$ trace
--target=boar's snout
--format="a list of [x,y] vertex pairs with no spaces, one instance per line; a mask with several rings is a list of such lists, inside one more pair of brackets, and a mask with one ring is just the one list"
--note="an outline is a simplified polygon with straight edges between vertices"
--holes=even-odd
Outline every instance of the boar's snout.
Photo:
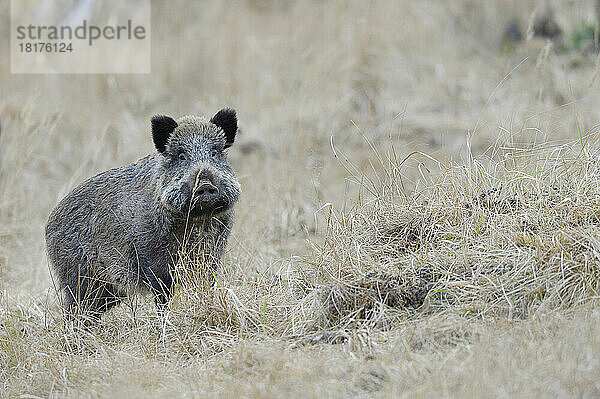
[[202,204],[210,204],[214,202],[218,197],[219,192],[217,188],[208,180],[202,180],[198,182],[196,189],[194,193],[194,202],[199,202]]

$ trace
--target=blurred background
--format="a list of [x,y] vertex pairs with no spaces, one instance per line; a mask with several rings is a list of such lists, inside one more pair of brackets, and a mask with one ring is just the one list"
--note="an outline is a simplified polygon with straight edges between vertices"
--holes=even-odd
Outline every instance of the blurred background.
[[[151,115],[161,113],[177,117],[187,114],[211,115],[225,105],[237,109],[241,131],[229,155],[244,190],[228,255],[235,267],[261,271],[305,250],[305,239],[318,237],[320,210],[326,203],[342,209],[357,191],[348,172],[378,170],[375,153],[386,154],[393,148],[400,159],[417,149],[442,162],[478,157],[502,157],[495,144],[509,139],[514,147],[577,139],[577,132],[597,132],[600,110],[598,39],[599,2],[593,0],[399,1],[288,1],[248,0],[240,1],[152,2],[151,73],[136,75],[11,75],[7,56],[0,58],[0,289],[13,295],[43,295],[51,285],[43,247],[43,227],[51,208],[74,186],[97,172],[132,161],[153,150],[149,126]],[[427,175],[440,172],[434,162],[409,160],[403,173],[407,191],[414,190]],[[2,52],[8,54],[9,23],[0,24]],[[0,2],[1,15],[9,18],[9,1]]]

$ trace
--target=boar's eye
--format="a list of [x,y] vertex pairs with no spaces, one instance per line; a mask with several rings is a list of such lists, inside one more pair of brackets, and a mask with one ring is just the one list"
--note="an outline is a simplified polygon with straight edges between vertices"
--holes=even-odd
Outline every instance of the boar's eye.
[[218,156],[219,154],[219,150],[217,149],[212,149],[210,152],[210,156],[213,157],[213,158]]
[[186,161],[188,160],[188,156],[183,152],[179,153],[178,157],[180,161]]

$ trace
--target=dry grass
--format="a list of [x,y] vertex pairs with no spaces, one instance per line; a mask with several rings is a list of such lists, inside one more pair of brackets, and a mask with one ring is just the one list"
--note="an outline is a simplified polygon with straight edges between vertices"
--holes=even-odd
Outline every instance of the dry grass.
[[[153,5],[152,75],[10,76],[6,61],[0,64],[0,396],[137,397],[172,396],[269,397],[378,396],[399,397],[598,396],[600,314],[597,310],[600,266],[600,172],[598,62],[593,52],[575,51],[534,39],[506,48],[501,38],[507,23],[514,19],[526,27],[533,12],[547,3],[509,1],[465,2],[245,2]],[[181,251],[177,292],[164,315],[157,314],[151,298],[137,297],[108,313],[94,329],[64,325],[43,251],[43,225],[55,202],[90,174],[133,160],[151,150],[148,118],[154,114],[212,113],[225,104],[237,108],[242,130],[229,156],[242,184],[243,194],[222,272],[207,279],[195,255]],[[559,23],[567,33],[594,21],[594,2],[550,2]]]

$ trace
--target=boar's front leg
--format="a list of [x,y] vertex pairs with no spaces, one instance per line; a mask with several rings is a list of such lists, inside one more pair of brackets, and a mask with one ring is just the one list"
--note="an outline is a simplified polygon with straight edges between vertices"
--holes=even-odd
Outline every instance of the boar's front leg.
[[215,283],[217,282],[218,274],[217,274],[222,265],[222,259],[224,250],[230,230],[230,227],[224,224],[220,221],[213,223],[210,230],[202,235],[200,245],[201,262],[204,266],[209,278]]
[[151,266],[144,269],[144,276],[151,289],[151,290],[155,297],[155,305],[161,310],[163,310],[171,297],[173,292],[173,278],[169,267],[165,265],[152,267]]

